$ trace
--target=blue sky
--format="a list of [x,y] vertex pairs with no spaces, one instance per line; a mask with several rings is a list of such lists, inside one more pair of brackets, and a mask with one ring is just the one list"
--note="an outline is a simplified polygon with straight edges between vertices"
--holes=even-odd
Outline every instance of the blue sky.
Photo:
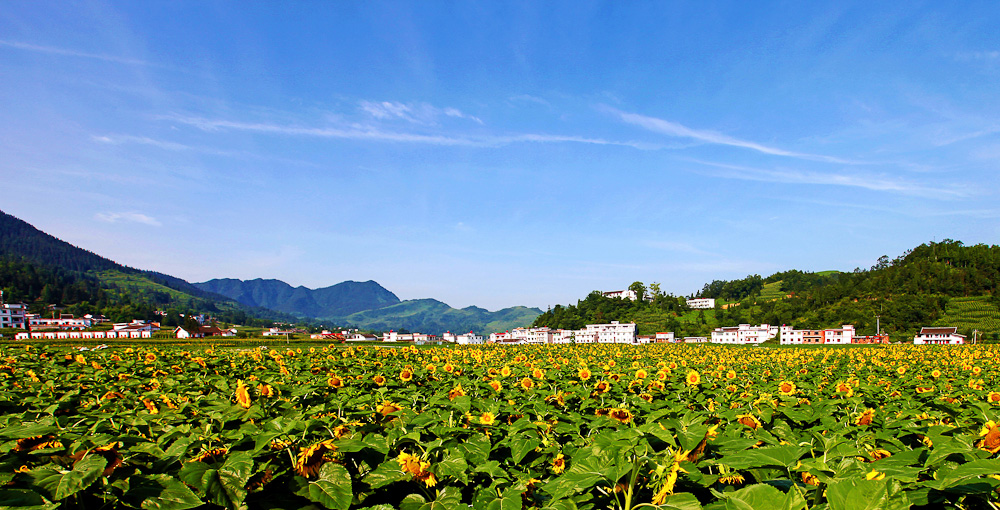
[[691,294],[708,281],[786,270],[852,270],[937,238],[996,245],[1000,223],[998,172],[1000,165],[1000,8],[996,3],[644,2],[392,2],[11,2],[0,11],[0,209],[70,242],[128,265],[199,281],[215,278],[274,278],[314,288],[349,280],[375,280],[405,299],[435,297],[457,307],[545,306],[574,302],[593,290],[619,290],[634,281],[659,282],[667,293]]

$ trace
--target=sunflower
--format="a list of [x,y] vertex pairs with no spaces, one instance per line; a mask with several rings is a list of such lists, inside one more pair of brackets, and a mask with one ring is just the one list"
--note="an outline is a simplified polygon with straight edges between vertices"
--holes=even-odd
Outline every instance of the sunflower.
[[499,392],[502,388],[502,386],[500,382],[496,380],[493,380],[488,383],[489,385],[494,391]]
[[449,400],[453,400],[458,397],[467,396],[460,383],[455,387],[449,391],[448,396]]
[[726,379],[731,380],[735,379],[737,376],[736,372],[732,370],[729,370],[726,374]]
[[588,380],[592,375],[591,371],[587,368],[583,368],[578,371],[578,377],[582,380]]
[[427,487],[433,487],[437,482],[433,473],[429,472],[430,462],[422,460],[420,457],[401,452],[399,456],[395,459],[400,465],[401,470],[412,475],[415,480],[424,482]]
[[144,405],[151,415],[152,414],[159,414],[159,410],[154,403],[146,399],[143,399],[142,401]]
[[874,449],[869,452],[869,455],[872,459],[874,461],[880,460],[891,456],[891,452],[883,449]]
[[867,408],[862,414],[855,419],[855,425],[870,425],[873,419],[875,411],[871,408]]
[[327,380],[328,387],[337,388],[342,388],[344,385],[344,380],[340,377],[335,375],[331,375]]
[[635,378],[638,379],[644,379],[648,376],[648,372],[644,369],[640,369],[635,372]]
[[793,395],[796,391],[796,386],[794,382],[788,381],[783,381],[779,386],[779,392],[781,395],[788,396]]
[[761,422],[757,418],[750,414],[743,414],[736,417],[738,422],[752,429],[756,430],[761,426]]
[[386,400],[376,406],[376,411],[380,413],[383,416],[387,416],[392,413],[401,410],[402,408],[387,400]]
[[377,374],[373,379],[373,380],[377,385],[381,386],[385,384],[386,382],[386,378],[381,374]]
[[936,369],[931,372],[931,376],[935,378],[939,378],[941,375],[941,371]]
[[403,369],[400,373],[400,379],[404,382],[408,382],[412,380],[413,378],[413,373],[411,370],[407,369]]
[[700,384],[701,380],[700,374],[694,370],[690,370],[686,376],[686,383],[690,386],[694,386]]
[[819,483],[819,478],[807,472],[801,472],[801,476],[803,483],[807,485],[818,486],[820,482]]
[[64,447],[62,443],[56,440],[54,436],[50,435],[44,436],[36,436],[19,439],[17,440],[13,451],[18,452],[29,452],[43,449]]
[[992,420],[988,420],[982,429],[979,435],[983,438],[977,446],[981,449],[993,454],[1000,452],[1000,424],[998,424]]
[[213,448],[201,453],[189,461],[192,462],[214,463],[219,461],[221,457],[225,456],[229,451],[225,448]]
[[275,395],[275,391],[272,386],[268,385],[269,384],[259,383],[256,388],[258,393],[261,397],[271,397]]
[[449,373],[453,373],[455,369],[454,365],[450,363],[446,363],[443,368],[444,371]]
[[989,402],[995,404],[1000,403],[1000,392],[996,392],[992,391],[987,395],[986,400]]
[[564,394],[561,392],[545,397],[545,403],[553,403],[561,407],[565,405]]
[[652,497],[652,505],[662,505],[665,501],[667,496],[673,494],[676,483],[680,472],[687,472],[680,466],[680,462],[686,459],[689,452],[680,449],[674,456],[673,462],[663,484],[658,492]]
[[156,361],[157,357],[154,353],[150,352],[145,355],[144,360],[144,364],[148,364],[152,363]]
[[244,408],[248,408],[251,406],[251,402],[249,394],[247,388],[242,380],[238,380],[235,395],[237,402],[240,406]]
[[552,470],[554,474],[561,474],[565,469],[566,465],[564,455],[560,453],[556,457],[553,461]]
[[606,381],[598,381],[595,385],[595,390],[600,393],[607,393],[610,389],[610,384]]
[[512,373],[512,371],[509,366],[505,366],[500,370],[500,375],[503,377],[509,377]]
[[730,485],[739,485],[743,484],[745,480],[743,476],[735,472],[721,476],[718,480],[719,482]]
[[610,408],[608,412],[607,416],[612,419],[624,424],[632,422],[633,417],[632,413],[626,409],[618,408]]
[[880,480],[884,479],[886,475],[884,472],[880,472],[876,470],[872,470],[872,471],[866,474],[866,480]]
[[436,371],[436,365],[432,364],[427,364],[425,367],[426,370],[431,373],[435,373]]
[[490,426],[494,424],[496,418],[494,414],[488,411],[481,413],[479,420],[480,424],[487,426]]
[[322,465],[335,459],[337,447],[333,444],[333,440],[327,440],[302,449],[293,466],[296,473],[307,478],[314,475],[317,475]]
[[843,382],[838,382],[836,385],[836,393],[843,393],[845,397],[849,397],[853,396],[854,392],[852,387],[848,384]]
[[534,383],[532,379],[528,377],[525,377],[521,379],[520,384],[521,387],[526,390],[530,390],[534,387]]

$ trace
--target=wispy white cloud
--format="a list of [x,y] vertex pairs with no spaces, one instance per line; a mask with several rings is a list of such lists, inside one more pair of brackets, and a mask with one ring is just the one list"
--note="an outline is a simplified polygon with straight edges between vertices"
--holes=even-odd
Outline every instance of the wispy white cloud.
[[507,100],[512,103],[531,103],[548,107],[552,107],[550,102],[544,99],[539,97],[526,94],[521,94],[519,95],[512,96]]
[[101,135],[92,137],[93,140],[102,144],[115,145],[129,144],[129,143],[153,146],[172,151],[183,151],[192,150],[193,148],[187,145],[144,137],[129,135]]
[[883,175],[868,175],[800,170],[779,170],[755,168],[698,160],[688,161],[722,170],[707,173],[715,177],[790,184],[827,185],[861,188],[876,191],[881,191],[913,196],[942,199],[956,199],[970,196],[972,191],[964,186],[923,184]]
[[467,114],[456,108],[452,107],[439,108],[426,103],[420,103],[406,104],[398,102],[384,101],[380,102],[360,101],[360,109],[378,120],[393,120],[398,119],[418,124],[427,125],[435,124],[441,116],[470,120],[482,125],[482,120],[475,116]]
[[608,140],[604,139],[562,135],[534,134],[496,135],[472,137],[460,137],[445,135],[433,135],[385,130],[373,126],[353,125],[346,127],[328,127],[320,128],[258,122],[242,122],[218,119],[172,115],[158,118],[188,125],[207,131],[237,130],[291,136],[303,136],[338,139],[415,143],[448,146],[492,147],[517,143],[574,143],[630,147],[642,150],[655,150],[665,146],[641,142]]
[[143,60],[113,55],[102,54],[85,52],[69,49],[47,46],[36,45],[23,42],[0,40],[0,46],[3,46],[28,51],[64,56],[92,59],[131,65],[151,66],[157,65]]
[[133,223],[137,223],[159,227],[163,224],[154,218],[144,214],[133,212],[111,212],[109,213],[99,213],[95,214],[95,219],[105,222],[110,223],[126,222]]
[[828,156],[794,152],[732,137],[728,135],[708,130],[702,130],[690,128],[681,124],[658,118],[622,111],[609,106],[603,105],[599,108],[616,116],[623,122],[641,127],[650,131],[674,137],[691,139],[704,143],[738,147],[753,150],[764,154],[808,160],[854,165],[864,163]]

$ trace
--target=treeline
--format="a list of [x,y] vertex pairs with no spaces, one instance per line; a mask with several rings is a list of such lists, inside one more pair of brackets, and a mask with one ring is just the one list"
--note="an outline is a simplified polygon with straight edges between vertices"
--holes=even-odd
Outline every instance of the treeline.
[[[851,272],[812,273],[796,270],[779,272],[765,278],[755,274],[739,280],[715,280],[705,285],[694,297],[718,299],[716,309],[690,313],[683,298],[663,295],[657,286],[651,300],[634,302],[607,298],[597,291],[575,305],[557,306],[543,314],[535,321],[535,325],[576,330],[588,323],[600,323],[612,320],[636,322],[639,334],[649,334],[656,331],[673,331],[680,336],[707,335],[714,325],[734,325],[745,323],[791,324],[804,328],[824,328],[853,323],[861,334],[875,334],[877,321],[883,332],[911,336],[921,325],[931,325],[944,315],[950,297],[989,296],[991,305],[1000,307],[1000,246],[981,244],[965,247],[961,241],[947,240],[923,244],[893,259],[883,255],[870,269],[857,268]],[[766,284],[776,284],[782,297],[769,299],[760,298]],[[645,290],[641,283],[637,282],[630,289]]]
[[80,317],[89,314],[99,314],[114,322],[124,322],[138,319],[164,321],[164,317],[155,312],[168,308],[168,318],[166,322],[170,325],[180,325],[180,315],[210,314],[222,322],[259,327],[271,327],[274,321],[295,322],[296,318],[282,313],[264,309],[245,310],[243,306],[220,307],[213,300],[197,298],[189,300],[188,306],[176,307],[173,298],[169,293],[160,291],[147,291],[139,293],[106,285],[95,275],[51,266],[42,265],[16,258],[0,257],[0,288],[5,302],[23,302],[29,305],[29,312],[50,316],[54,313],[65,313]]
[[606,323],[613,321],[629,322],[636,321],[638,334],[652,334],[659,331],[675,331],[684,330],[699,331],[704,328],[699,326],[685,327],[679,319],[680,315],[690,311],[685,298],[662,293],[659,288],[659,284],[650,284],[648,296],[646,286],[640,282],[635,282],[628,288],[637,292],[638,299],[634,301],[622,298],[608,298],[599,291],[593,291],[584,299],[566,306],[557,305],[538,316],[533,323],[533,327],[549,327],[555,329],[583,329],[587,324]]

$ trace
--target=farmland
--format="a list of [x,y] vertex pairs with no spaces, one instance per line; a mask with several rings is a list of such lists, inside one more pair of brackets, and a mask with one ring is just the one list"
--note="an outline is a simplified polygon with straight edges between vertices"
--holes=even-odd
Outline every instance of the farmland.
[[0,355],[0,502],[14,508],[334,508],[370,509],[523,508],[789,508],[996,508],[1000,483],[1000,373],[997,346],[779,349],[673,345],[631,346],[614,345],[453,348],[294,346],[268,350],[149,344],[82,352],[67,346],[7,345]]

